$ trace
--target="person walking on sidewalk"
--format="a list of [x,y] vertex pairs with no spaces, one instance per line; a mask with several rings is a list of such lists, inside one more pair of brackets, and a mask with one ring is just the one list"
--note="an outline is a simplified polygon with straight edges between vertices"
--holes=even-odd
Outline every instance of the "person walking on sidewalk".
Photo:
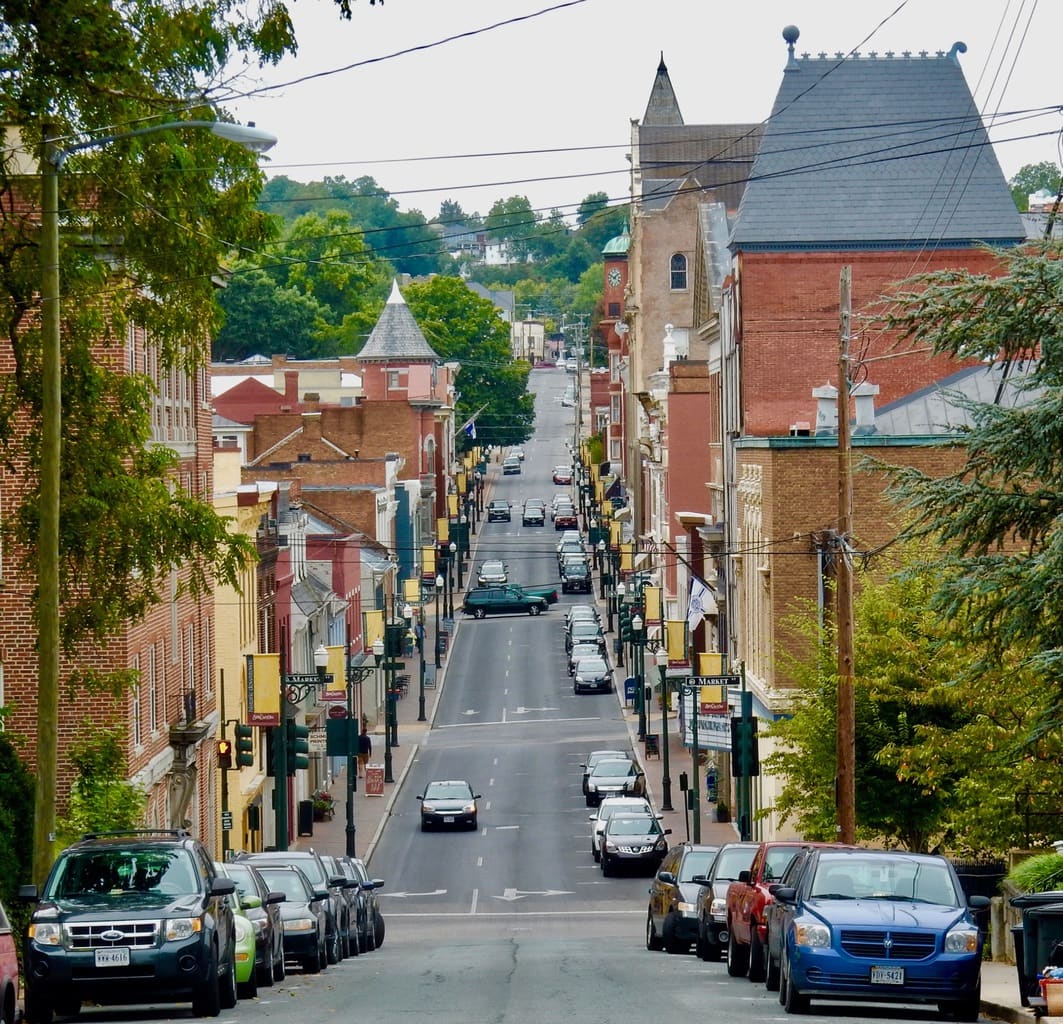
[[368,726],[363,723],[362,730],[358,740],[358,750],[357,754],[358,770],[359,777],[364,777],[366,766],[372,753],[372,742],[371,737],[368,732]]

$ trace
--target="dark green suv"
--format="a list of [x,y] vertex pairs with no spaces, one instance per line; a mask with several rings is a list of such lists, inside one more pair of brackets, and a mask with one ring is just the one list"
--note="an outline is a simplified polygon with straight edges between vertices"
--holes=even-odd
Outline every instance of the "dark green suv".
[[477,618],[484,618],[487,614],[517,613],[524,612],[536,616],[546,609],[548,602],[545,597],[525,592],[521,587],[513,584],[492,586],[479,586],[467,591],[463,605],[463,611]]
[[85,1000],[104,1005],[190,1001],[195,1015],[212,1017],[236,1005],[235,928],[232,909],[225,897],[236,889],[233,880],[217,874],[211,857],[202,844],[183,829],[90,834],[61,852],[40,892],[32,885],[21,887],[20,897],[35,903],[24,951],[25,1017],[31,1024],[49,1024],[54,1014],[76,1015]]

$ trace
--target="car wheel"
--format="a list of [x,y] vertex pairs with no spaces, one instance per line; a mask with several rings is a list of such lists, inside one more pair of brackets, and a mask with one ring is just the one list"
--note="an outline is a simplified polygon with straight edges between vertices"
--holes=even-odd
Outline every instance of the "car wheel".
[[787,965],[783,969],[783,978],[780,991],[781,1002],[788,1014],[802,1014],[808,1012],[810,1005],[810,1000],[799,993],[794,985]]
[[478,824],[476,815],[474,815],[469,824],[469,829],[473,831],[477,830]]
[[603,877],[611,877],[613,871],[611,859],[603,853],[600,860],[600,865]]
[[749,956],[749,948],[750,947],[737,943],[733,930],[729,930],[726,958],[728,975],[734,977],[744,976],[748,972]]
[[309,974],[315,974],[320,972],[322,968],[322,962],[321,949],[319,948],[316,952],[305,958],[303,962],[303,972]]
[[764,980],[766,975],[766,950],[759,938],[758,930],[755,922],[751,922],[751,937],[748,956],[748,977],[751,982],[760,982]]
[[202,983],[197,986],[193,994],[193,1012],[196,1016],[207,1017],[217,1017],[220,1013],[221,1009],[219,969],[217,951],[212,949],[210,966],[207,977]]
[[246,982],[237,984],[237,994],[240,999],[252,999],[256,997],[258,993],[258,974],[257,970],[252,970],[250,977]]
[[376,950],[375,933],[375,925],[373,921],[367,922],[366,942],[367,948],[371,951]]
[[654,951],[659,951],[663,948],[663,944],[655,929],[653,921],[652,914],[647,913],[646,934],[645,942],[647,950]]
[[765,975],[764,980],[766,990],[770,992],[778,992],[780,983],[780,971],[778,963],[771,957],[770,950],[766,950],[765,955]]
[[24,998],[24,1017],[28,1024],[51,1024],[54,1014],[53,1004],[34,989],[27,989]]
[[599,850],[596,846],[592,846],[592,854],[593,860],[597,863],[600,858],[600,854]]
[[374,926],[373,930],[374,948],[380,948],[384,942],[385,934],[385,923],[382,916],[378,913],[374,915]]
[[352,955],[351,949],[349,925],[349,918],[345,918],[340,933],[340,960],[346,959]]
[[960,1022],[975,1022],[979,1020],[981,1003],[980,992],[980,981],[974,993],[966,998],[956,1001],[939,1003],[938,1008],[940,1013],[947,1017]]
[[705,936],[704,931],[699,925],[698,933],[695,945],[695,952],[697,957],[702,960],[707,962],[712,959],[711,948]]
[[422,832],[428,832],[430,827],[429,824],[426,820],[422,819],[420,828]]
[[534,604],[529,607],[529,614],[533,616],[539,615],[542,609],[538,604]]
[[477,619],[483,619],[486,614],[486,610],[482,607],[477,607],[474,611],[474,617]]
[[284,954],[282,945],[280,953],[279,959],[274,966],[273,976],[274,982],[278,983],[283,982],[286,978],[286,966]]
[[339,963],[341,959],[340,950],[340,936],[338,930],[334,926],[331,935],[326,935],[326,959],[328,965],[333,965]]

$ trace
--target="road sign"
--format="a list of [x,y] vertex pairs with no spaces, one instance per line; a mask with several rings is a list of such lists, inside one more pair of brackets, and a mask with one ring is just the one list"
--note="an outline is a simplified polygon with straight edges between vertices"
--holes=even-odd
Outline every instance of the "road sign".
[[233,829],[233,815],[231,811],[225,810],[221,812],[222,829],[225,831],[229,831]]
[[308,743],[308,753],[322,755],[326,754],[326,728],[316,727],[309,730]]
[[328,709],[328,718],[333,719],[347,719],[347,710],[345,706],[341,704],[331,704]]

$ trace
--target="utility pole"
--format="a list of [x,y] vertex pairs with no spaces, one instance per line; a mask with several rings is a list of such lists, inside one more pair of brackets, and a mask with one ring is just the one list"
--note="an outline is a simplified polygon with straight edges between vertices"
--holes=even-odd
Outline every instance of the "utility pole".
[[853,592],[852,565],[849,548],[852,531],[852,474],[849,417],[850,373],[849,356],[851,333],[851,266],[844,266],[840,278],[840,334],[837,399],[838,421],[838,516],[839,548],[836,563],[837,601],[837,673],[836,824],[838,842],[852,844],[855,840],[855,725]]

